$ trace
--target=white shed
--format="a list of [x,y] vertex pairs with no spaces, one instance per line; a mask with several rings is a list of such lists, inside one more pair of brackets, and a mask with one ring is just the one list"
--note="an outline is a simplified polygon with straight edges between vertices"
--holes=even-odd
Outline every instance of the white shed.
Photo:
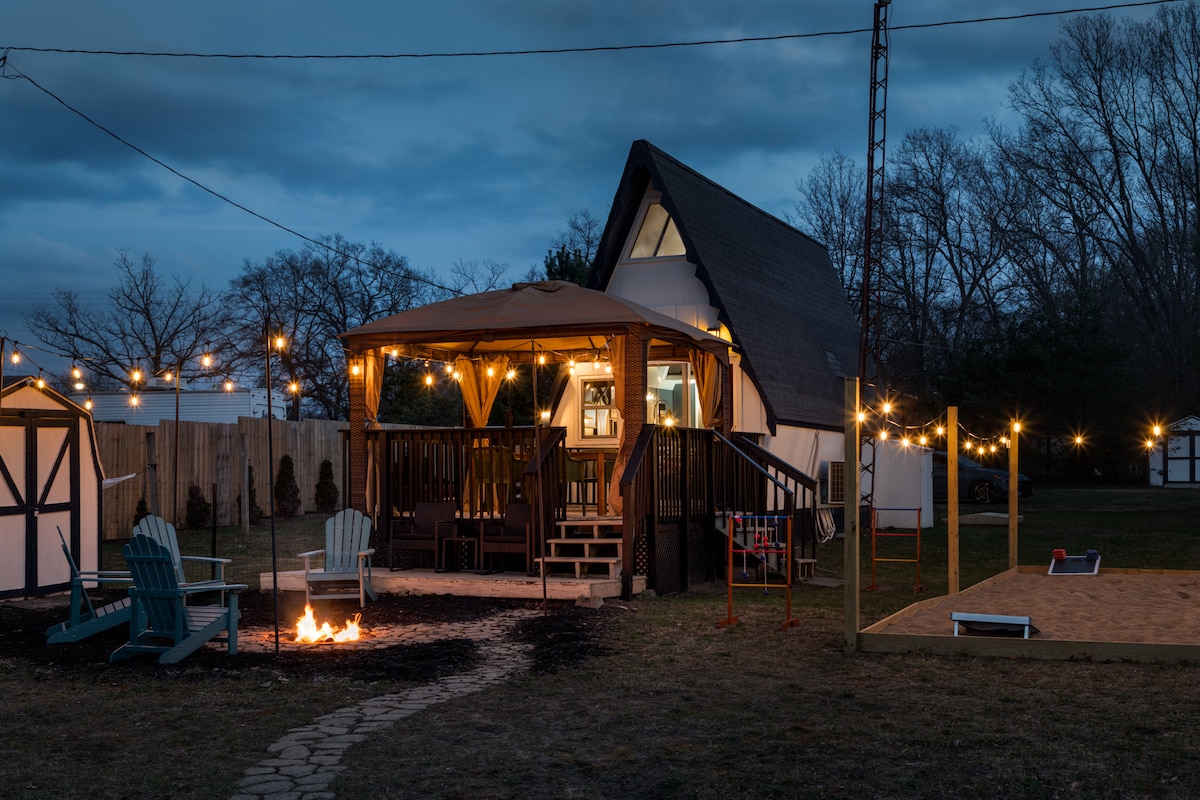
[[1149,456],[1149,483],[1153,486],[1194,488],[1200,486],[1200,417],[1188,416],[1167,426],[1160,440],[1151,450]]
[[0,390],[0,597],[35,596],[63,590],[69,586],[70,570],[62,551],[57,529],[62,532],[80,569],[95,570],[99,564],[101,495],[104,476],[95,441],[91,417],[85,409],[48,387],[39,388],[35,379],[26,376]]

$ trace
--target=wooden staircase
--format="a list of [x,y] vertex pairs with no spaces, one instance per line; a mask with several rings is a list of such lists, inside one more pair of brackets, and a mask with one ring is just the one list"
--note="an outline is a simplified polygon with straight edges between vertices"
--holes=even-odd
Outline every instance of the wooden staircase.
[[555,537],[546,540],[550,550],[550,555],[533,559],[539,570],[546,570],[547,575],[553,574],[556,565],[572,567],[575,578],[595,577],[620,578],[622,559],[622,518],[616,517],[586,516],[558,521]]

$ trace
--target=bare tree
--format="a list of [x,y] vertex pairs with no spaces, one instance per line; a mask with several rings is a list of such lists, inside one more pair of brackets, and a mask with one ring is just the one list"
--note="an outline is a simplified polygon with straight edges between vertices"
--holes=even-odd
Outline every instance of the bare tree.
[[[285,337],[287,346],[278,354],[280,380],[295,384],[310,413],[333,419],[343,418],[348,410],[346,360],[338,334],[370,321],[416,307],[453,291],[429,275],[411,268],[406,258],[377,244],[366,245],[349,242],[337,235],[322,237],[320,245],[310,245],[298,252],[281,250],[258,265],[248,260],[226,294],[229,307],[237,310],[238,355],[243,369],[254,375],[261,374],[268,333]],[[291,414],[297,416],[299,408],[293,403]]]
[[78,291],[57,288],[53,294],[56,306],[34,308],[25,318],[30,328],[42,342],[86,366],[96,380],[96,386],[135,385],[132,374],[136,368],[146,377],[177,370],[180,366],[196,368],[191,359],[206,351],[220,356],[225,343],[226,316],[217,296],[203,285],[193,286],[192,280],[175,277],[169,283],[157,272],[155,257],[146,253],[138,264],[131,260],[128,250],[120,249],[115,262],[119,282],[108,294],[108,301],[101,309],[80,304]]
[[1063,217],[1064,240],[1073,235],[1088,243],[1082,263],[1090,271],[1092,249],[1119,283],[1122,297],[1136,313],[1138,335],[1149,343],[1143,364],[1161,394],[1181,402],[1200,391],[1200,123],[1200,10],[1195,3],[1161,9],[1151,21],[1118,23],[1108,16],[1081,16],[1064,24],[1064,38],[1053,46],[1050,61],[1033,65],[1011,88],[1010,103],[1025,119],[1018,136],[994,137],[1007,162]]
[[824,157],[804,181],[796,184],[802,198],[794,208],[794,216],[789,215],[789,222],[825,245],[853,307],[860,308],[862,269],[864,253],[863,231],[865,220],[866,169],[840,151],[835,151],[832,156]]
[[572,214],[568,220],[567,230],[559,233],[552,242],[552,251],[563,249],[569,253],[578,252],[589,266],[594,259],[603,231],[603,223],[586,209],[582,209]]

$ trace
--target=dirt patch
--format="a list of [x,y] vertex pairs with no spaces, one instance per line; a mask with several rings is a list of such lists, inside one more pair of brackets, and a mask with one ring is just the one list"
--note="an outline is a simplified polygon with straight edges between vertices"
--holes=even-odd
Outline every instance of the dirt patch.
[[[47,646],[45,630],[67,617],[66,599],[61,597],[0,603],[0,661],[12,659],[48,668],[89,670],[125,669],[171,676],[200,676],[207,671],[236,672],[263,668],[290,679],[335,677],[346,680],[393,680],[421,682],[470,669],[477,660],[477,644],[464,638],[448,638],[432,642],[406,643],[362,649],[322,645],[299,647],[291,643],[295,619],[303,614],[304,597],[294,592],[282,592],[279,597],[280,655],[243,650],[231,658],[222,649],[204,648],[176,666],[159,665],[149,656],[108,665],[108,655],[129,638],[124,625],[78,642]],[[533,669],[538,672],[554,672],[604,651],[605,625],[616,611],[610,605],[596,611],[562,603],[551,603],[547,613],[523,621],[512,635],[532,645]],[[541,603],[435,595],[384,595],[361,611],[364,631],[398,625],[463,623],[481,619],[512,609],[542,609]],[[250,591],[240,593],[240,635],[269,635],[273,641],[275,602],[270,592]],[[334,603],[324,610],[336,625],[359,610],[353,603]],[[94,603],[120,598],[120,593],[94,593]]]

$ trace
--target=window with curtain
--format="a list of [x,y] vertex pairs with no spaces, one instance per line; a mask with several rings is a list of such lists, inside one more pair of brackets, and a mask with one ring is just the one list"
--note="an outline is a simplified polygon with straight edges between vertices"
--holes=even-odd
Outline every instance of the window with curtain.
[[618,433],[617,426],[614,386],[614,379],[585,379],[581,380],[581,412],[582,416],[581,435],[584,439],[616,437]]

